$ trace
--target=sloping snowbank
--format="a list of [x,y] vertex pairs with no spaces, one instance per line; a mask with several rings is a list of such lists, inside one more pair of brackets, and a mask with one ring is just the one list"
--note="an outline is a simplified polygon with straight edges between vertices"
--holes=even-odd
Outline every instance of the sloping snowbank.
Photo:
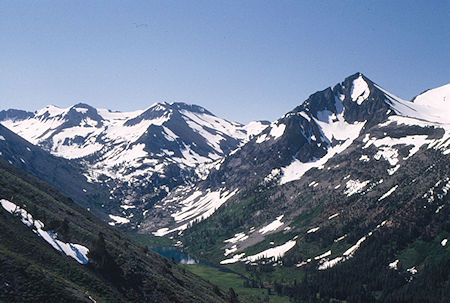
[[42,238],[48,243],[55,249],[73,258],[81,264],[88,264],[88,259],[87,255],[89,251],[88,248],[79,244],[70,243],[66,243],[57,239],[57,234],[50,231],[43,230],[45,224],[39,220],[35,220],[32,215],[25,210],[21,208],[17,205],[5,199],[1,199],[0,203],[5,210],[12,214],[16,214],[20,216],[21,221],[26,225],[33,228],[33,232]]

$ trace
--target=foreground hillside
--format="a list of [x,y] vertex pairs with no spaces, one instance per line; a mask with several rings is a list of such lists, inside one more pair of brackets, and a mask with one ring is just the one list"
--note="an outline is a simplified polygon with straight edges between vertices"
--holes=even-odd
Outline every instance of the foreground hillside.
[[170,261],[133,242],[122,233],[113,229],[51,187],[0,159],[0,302],[219,302],[223,300],[219,291],[213,291],[213,286],[186,272]]

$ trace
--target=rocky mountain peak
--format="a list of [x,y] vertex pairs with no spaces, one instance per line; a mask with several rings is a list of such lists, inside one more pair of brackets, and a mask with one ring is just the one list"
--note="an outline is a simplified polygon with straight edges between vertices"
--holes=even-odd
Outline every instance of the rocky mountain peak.
[[386,119],[389,114],[390,105],[385,103],[386,97],[385,93],[376,86],[371,80],[361,73],[358,72],[346,78],[343,82],[336,84],[333,88],[329,87],[324,90],[315,93],[288,114],[303,113],[313,118],[321,120],[322,116],[343,115],[343,119],[348,123],[363,122],[367,121],[370,126]]
[[173,117],[181,118],[182,113],[187,112],[198,114],[202,114],[212,116],[216,116],[204,108],[200,106],[191,104],[187,104],[182,102],[174,102],[170,103],[166,102],[159,102],[152,105],[148,108],[142,113],[136,117],[127,121],[124,126],[132,126],[137,124],[144,120],[164,119],[167,120]]
[[[69,108],[66,114],[65,112],[64,118],[69,122],[65,127],[70,127],[78,125],[84,123],[90,124],[92,126],[101,127],[104,119],[99,114],[97,110],[93,107],[87,104],[83,103],[79,103]],[[89,119],[92,120],[93,121],[89,121]],[[97,123],[92,123],[95,121]]]

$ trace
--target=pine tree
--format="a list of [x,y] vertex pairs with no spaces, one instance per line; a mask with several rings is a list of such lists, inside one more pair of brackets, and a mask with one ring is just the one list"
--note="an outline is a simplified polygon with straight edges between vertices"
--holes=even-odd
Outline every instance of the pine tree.
[[239,302],[237,298],[237,296],[233,288],[229,288],[226,298],[226,302],[229,303],[237,303]]

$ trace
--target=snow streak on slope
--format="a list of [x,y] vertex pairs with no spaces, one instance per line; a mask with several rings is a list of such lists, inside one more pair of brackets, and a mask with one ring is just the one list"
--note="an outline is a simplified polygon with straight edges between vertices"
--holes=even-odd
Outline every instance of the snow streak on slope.
[[57,239],[57,234],[50,231],[43,230],[45,224],[38,220],[34,219],[32,215],[25,210],[21,208],[17,205],[9,201],[4,199],[0,199],[0,203],[5,210],[12,214],[19,214],[22,222],[29,227],[32,227],[33,232],[42,238],[48,243],[55,249],[73,258],[78,262],[82,264],[87,264],[88,260],[87,253],[88,255],[89,249],[88,248],[79,244],[66,243]]
[[325,270],[329,268],[333,267],[337,264],[345,261],[352,257],[359,248],[363,242],[373,235],[373,233],[386,224],[386,221],[383,221],[383,222],[377,225],[376,228],[371,231],[358,240],[354,245],[349,248],[340,256],[336,257],[332,259],[327,258],[327,257],[320,260],[318,268],[320,270]]
[[284,256],[285,253],[295,246],[296,242],[295,240],[290,240],[285,243],[279,246],[273,247],[256,254],[244,258],[245,253],[235,255],[231,258],[227,259],[221,261],[220,264],[228,264],[235,263],[239,261],[244,262],[254,262],[261,259],[270,259],[276,261],[280,258]]
[[244,233],[242,232],[243,233],[238,233],[234,235],[234,237],[224,240],[225,243],[235,243],[246,240],[248,237],[249,236]]
[[380,201],[386,198],[392,194],[398,187],[398,185],[396,185],[393,187],[387,192],[381,196],[378,200],[379,201]]
[[278,217],[277,216],[276,220],[265,226],[258,230],[261,234],[265,234],[271,231],[274,231],[278,229],[285,224],[280,220],[285,216],[283,215],[282,215]]
[[251,256],[245,257],[245,261],[255,262],[254,261],[265,258],[271,259],[276,261],[278,258],[283,257],[285,253],[295,246],[296,242],[295,240],[290,240],[285,243],[279,246],[273,247]]
[[[237,193],[238,189],[231,191],[221,189],[216,191],[207,191],[205,194],[200,191],[196,191],[184,200],[178,202],[176,206],[182,208],[171,213],[172,216],[178,226],[172,229],[166,228],[161,228],[157,231],[153,233],[156,236],[162,236],[177,231],[181,232],[187,228],[188,228],[188,224],[192,224],[195,221],[200,221],[205,219],[212,215],[220,206]],[[164,204],[170,203],[170,200],[166,200]]]

